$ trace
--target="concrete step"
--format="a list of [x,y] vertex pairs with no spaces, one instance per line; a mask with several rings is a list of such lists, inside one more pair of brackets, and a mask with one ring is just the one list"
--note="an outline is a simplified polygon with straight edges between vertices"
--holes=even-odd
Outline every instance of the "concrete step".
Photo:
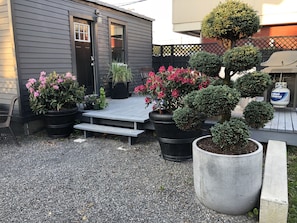
[[260,200],[260,216],[259,223],[287,223],[288,207],[288,194],[287,171],[287,154],[286,143],[282,141],[270,140],[269,139],[266,153],[264,174]]
[[84,132],[84,136],[87,137],[87,132],[95,132],[102,133],[111,134],[115,135],[128,136],[129,144],[132,145],[133,143],[133,138],[136,138],[141,134],[145,132],[145,130],[132,129],[128,128],[117,127],[111,126],[101,125],[86,123],[75,124],[74,127],[76,129],[85,131]]

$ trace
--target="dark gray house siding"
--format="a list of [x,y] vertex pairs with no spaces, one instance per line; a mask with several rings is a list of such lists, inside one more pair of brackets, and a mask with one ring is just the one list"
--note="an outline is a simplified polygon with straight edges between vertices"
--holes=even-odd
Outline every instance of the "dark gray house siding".
[[[126,35],[126,61],[134,74],[134,80],[130,85],[131,91],[137,85],[141,83],[139,72],[140,67],[152,67],[152,19],[110,5],[96,0],[7,0],[11,6],[12,23],[16,62],[18,83],[18,90],[20,98],[20,116],[24,124],[35,118],[29,107],[28,94],[25,85],[28,79],[33,77],[38,78],[41,71],[45,71],[49,73],[55,70],[60,73],[64,73],[69,71],[76,74],[76,58],[73,31],[73,22],[76,18],[89,21],[91,25],[92,37],[93,55],[95,60],[94,67],[94,91],[97,92],[100,86],[107,86],[107,78],[108,68],[111,61],[110,34],[109,26],[111,22],[118,22],[125,25]],[[100,12],[99,17],[95,13],[96,8]]]

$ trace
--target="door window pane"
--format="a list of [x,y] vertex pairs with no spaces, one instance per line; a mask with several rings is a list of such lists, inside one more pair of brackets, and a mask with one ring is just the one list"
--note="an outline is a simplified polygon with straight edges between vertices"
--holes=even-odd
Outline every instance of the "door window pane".
[[75,41],[86,42],[90,42],[90,26],[88,24],[84,24],[75,22],[74,25],[74,35]]

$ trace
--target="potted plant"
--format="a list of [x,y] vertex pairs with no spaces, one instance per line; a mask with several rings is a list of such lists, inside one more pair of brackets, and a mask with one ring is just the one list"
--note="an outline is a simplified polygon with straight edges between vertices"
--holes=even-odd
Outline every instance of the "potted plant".
[[[167,160],[174,161],[183,161],[192,158],[192,150],[191,146],[193,139],[201,135],[201,130],[189,131],[184,131],[177,128],[173,119],[172,120],[173,111],[182,105],[183,101],[183,96],[192,91],[207,87],[210,83],[210,79],[191,69],[177,68],[170,66],[166,69],[163,65],[157,73],[151,72],[149,74],[145,84],[136,87],[134,92],[138,94],[146,95],[145,102],[148,105],[153,103],[153,111],[149,113],[150,120],[153,122],[158,139],[160,144],[162,157]],[[201,126],[203,117],[194,125]],[[188,120],[191,118],[189,115]]]
[[106,100],[105,90],[102,86],[100,89],[100,94],[95,94],[85,95],[84,100],[84,109],[87,110],[100,110],[106,108],[108,104]]
[[70,73],[62,74],[58,74],[54,71],[48,75],[43,70],[40,74],[39,79],[32,78],[28,80],[26,87],[29,93],[29,101],[31,109],[36,115],[43,114],[45,118],[48,136],[55,138],[67,137],[72,133],[74,121],[78,110],[77,104],[82,102],[84,98],[85,90],[84,86],[79,86],[75,76]]
[[116,99],[121,99],[128,98],[129,96],[129,82],[133,79],[133,75],[130,68],[129,68],[127,64],[123,63],[113,62],[110,66],[109,73],[109,77],[111,80],[109,84],[111,93],[111,98]]
[[[258,201],[262,182],[262,170],[263,148],[259,142],[249,138],[249,126],[255,128],[263,127],[265,123],[273,118],[273,108],[268,102],[253,101],[246,106],[242,118],[231,118],[231,112],[237,105],[241,97],[255,96],[262,95],[264,90],[270,85],[271,81],[269,75],[258,72],[244,74],[233,83],[231,76],[254,67],[260,62],[261,56],[257,48],[250,46],[236,46],[236,41],[250,36],[259,29],[259,19],[256,12],[247,4],[234,0],[228,0],[215,7],[211,13],[205,17],[202,23],[202,33],[204,37],[217,38],[227,49],[221,60],[217,55],[204,52],[200,52],[190,58],[189,64],[201,72],[218,78],[213,84],[207,88],[188,94],[185,98],[185,106],[174,111],[174,120],[181,129],[190,129],[191,125],[184,125],[184,119],[195,112],[202,112],[208,117],[216,116],[220,119],[210,130],[210,135],[198,138],[193,143],[193,166],[195,191],[199,200],[208,207],[219,212],[230,214],[243,214],[255,207]],[[222,65],[226,69],[223,76],[217,76]]]

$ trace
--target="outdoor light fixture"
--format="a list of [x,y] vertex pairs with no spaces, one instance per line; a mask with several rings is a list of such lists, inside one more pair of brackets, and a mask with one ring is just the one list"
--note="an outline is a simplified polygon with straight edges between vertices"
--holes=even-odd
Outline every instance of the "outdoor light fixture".
[[96,17],[95,16],[95,21],[99,22],[97,23],[102,23],[101,11],[99,9],[95,9],[95,12],[94,13]]

